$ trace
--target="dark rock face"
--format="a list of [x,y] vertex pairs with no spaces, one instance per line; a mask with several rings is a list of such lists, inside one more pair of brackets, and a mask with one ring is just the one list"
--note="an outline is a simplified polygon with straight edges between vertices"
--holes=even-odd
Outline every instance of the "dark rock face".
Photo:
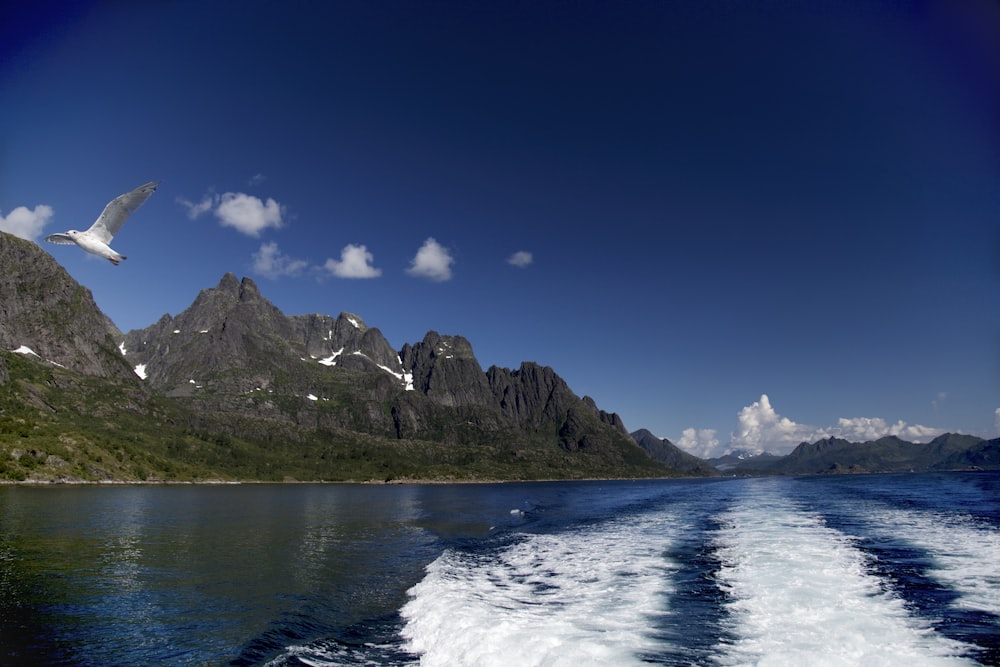
[[493,395],[498,402],[503,414],[523,427],[536,427],[544,422],[564,419],[569,410],[570,406],[578,400],[572,393],[564,381],[549,367],[544,367],[532,362],[523,362],[519,370],[511,370],[494,366],[488,370],[486,376]]
[[[324,366],[381,372],[396,375],[402,383],[402,368],[398,357],[378,330],[368,328],[359,317],[344,312],[337,319],[324,315],[304,315],[288,317],[261,295],[255,283],[249,277],[240,281],[228,272],[215,288],[203,290],[190,307],[175,317],[166,314],[155,324],[145,329],[131,331],[125,337],[126,355],[132,363],[144,365],[150,385],[166,391],[183,393],[191,389],[190,385],[211,386],[217,390],[247,392],[270,388],[278,379],[300,377],[302,393],[309,394],[312,379]],[[316,367],[307,370],[307,363]]]
[[434,331],[427,333],[422,341],[413,345],[405,344],[399,356],[406,371],[412,373],[414,389],[422,393],[437,403],[453,407],[464,406],[484,406],[493,403],[493,397],[481,367],[475,357],[470,343],[462,336],[443,336]]
[[78,284],[53,258],[34,243],[0,232],[0,264],[4,269],[0,274],[0,346],[8,351],[27,346],[42,359],[89,376],[105,377],[134,382],[139,382],[118,351],[116,340],[120,334],[112,322],[97,308],[90,291]]

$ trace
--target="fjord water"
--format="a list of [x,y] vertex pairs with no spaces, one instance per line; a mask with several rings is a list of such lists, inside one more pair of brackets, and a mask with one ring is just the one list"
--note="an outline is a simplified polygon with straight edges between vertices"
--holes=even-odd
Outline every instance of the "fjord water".
[[283,485],[0,488],[0,664],[134,665],[641,665],[1000,665],[1000,473],[962,473],[784,478],[446,485]]

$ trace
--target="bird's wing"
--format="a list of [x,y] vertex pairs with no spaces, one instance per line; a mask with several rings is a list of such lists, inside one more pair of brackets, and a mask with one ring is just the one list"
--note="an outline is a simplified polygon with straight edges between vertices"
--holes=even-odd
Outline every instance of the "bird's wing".
[[138,209],[155,190],[160,181],[154,181],[141,186],[127,193],[120,196],[109,202],[99,217],[87,232],[100,240],[105,244],[109,244],[114,236],[133,212]]
[[68,234],[62,233],[57,233],[45,237],[45,241],[57,244],[71,245],[76,243]]

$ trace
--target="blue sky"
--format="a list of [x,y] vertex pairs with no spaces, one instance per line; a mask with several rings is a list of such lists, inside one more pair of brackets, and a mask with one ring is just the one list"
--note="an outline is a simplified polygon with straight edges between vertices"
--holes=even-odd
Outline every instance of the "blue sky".
[[108,200],[150,180],[164,181],[111,244],[129,259],[117,267],[71,247],[43,244],[123,330],[148,326],[165,313],[177,314],[227,272],[250,277],[285,314],[355,312],[398,348],[431,330],[468,337],[481,363],[515,368],[525,359],[551,366],[580,394],[621,415],[629,429],[647,428],[703,456],[737,446],[786,451],[799,442],[833,434],[861,440],[889,433],[924,440],[946,430],[996,437],[1000,420],[1000,74],[1000,4],[986,0],[812,0],[609,2],[250,2],[60,3],[6,3],[0,14],[0,226],[29,238],[90,225]]

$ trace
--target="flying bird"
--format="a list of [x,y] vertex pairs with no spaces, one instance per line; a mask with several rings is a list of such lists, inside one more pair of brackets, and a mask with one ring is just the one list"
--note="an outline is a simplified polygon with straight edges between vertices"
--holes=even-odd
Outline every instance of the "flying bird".
[[126,257],[113,250],[109,245],[113,238],[132,213],[138,209],[156,189],[160,181],[153,181],[117,197],[108,203],[101,214],[89,229],[85,231],[72,230],[47,236],[44,240],[57,244],[75,244],[85,251],[107,259],[117,266]]

